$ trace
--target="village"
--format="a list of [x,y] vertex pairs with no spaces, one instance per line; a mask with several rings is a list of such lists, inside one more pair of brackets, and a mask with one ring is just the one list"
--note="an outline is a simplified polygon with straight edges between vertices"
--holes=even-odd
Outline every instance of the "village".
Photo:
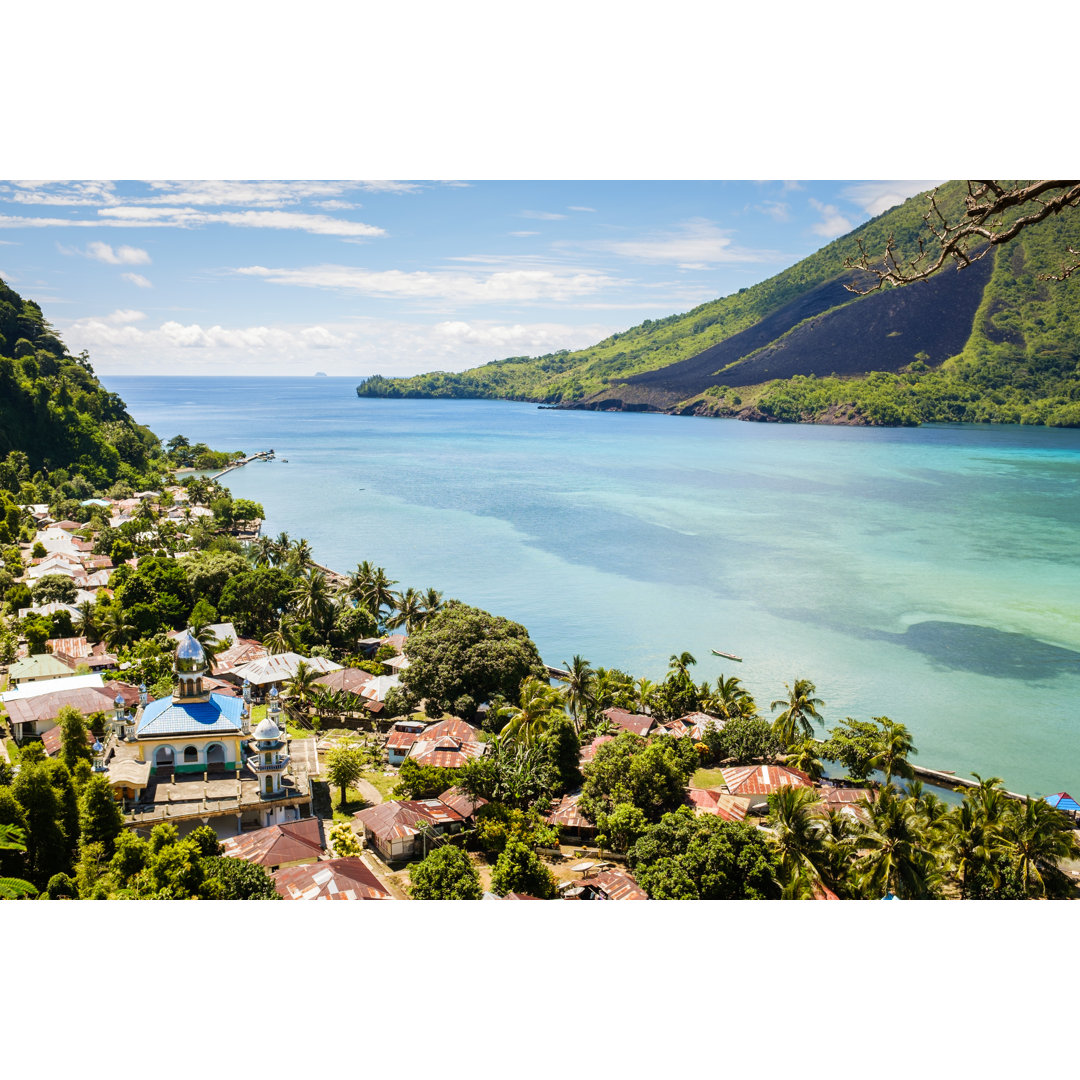
[[[946,837],[948,808],[920,785],[906,759],[915,751],[902,725],[849,724],[827,744],[811,737],[821,703],[808,679],[795,680],[776,720],[766,721],[736,677],[694,686],[689,653],[675,655],[663,684],[589,666],[580,656],[558,669],[543,664],[523,627],[442,598],[435,590],[394,592],[384,570],[363,563],[349,576],[313,564],[306,542],[261,537],[262,507],[231,498],[215,479],[189,471],[183,481],[124,497],[84,499],[77,519],[53,520],[46,504],[25,504],[36,533],[18,546],[21,573],[7,595],[22,603],[6,632],[0,764],[17,793],[19,772],[70,765],[72,799],[108,790],[116,823],[102,833],[87,871],[88,834],[51,862],[28,844],[35,893],[55,898],[113,894],[106,865],[121,858],[120,830],[152,849],[178,845],[258,867],[260,895],[292,899],[562,899],[915,897],[987,889],[966,866],[957,880],[934,868],[931,843],[907,865],[868,857],[889,828]],[[1075,821],[1055,815],[1061,844],[1034,869],[1061,890],[1075,887]],[[996,780],[971,785],[970,806],[1008,821],[1005,795]],[[821,757],[843,763],[847,774],[827,778]],[[701,868],[689,854],[696,844],[711,849]],[[1051,812],[1078,810],[1063,792]],[[892,785],[893,777],[912,781],[902,795]]]

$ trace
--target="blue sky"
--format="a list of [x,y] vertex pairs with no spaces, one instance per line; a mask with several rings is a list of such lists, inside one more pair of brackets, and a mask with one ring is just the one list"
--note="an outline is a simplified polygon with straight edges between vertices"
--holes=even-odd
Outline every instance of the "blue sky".
[[109,182],[0,182],[0,276],[41,307],[73,351],[88,349],[96,371],[115,374],[407,374],[433,369],[458,370],[493,359],[585,346],[646,319],[666,316],[763,280],[934,181],[493,181],[489,182],[201,181]]

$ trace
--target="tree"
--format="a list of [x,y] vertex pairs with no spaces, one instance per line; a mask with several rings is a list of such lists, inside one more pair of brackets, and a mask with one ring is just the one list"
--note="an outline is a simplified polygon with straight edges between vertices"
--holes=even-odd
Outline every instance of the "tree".
[[531,675],[544,680],[547,672],[524,626],[455,601],[449,601],[423,628],[408,637],[404,648],[411,665],[401,673],[402,684],[419,699],[428,699],[428,709],[448,711],[456,701],[466,696],[479,704],[499,694],[508,700],[517,700],[522,682]]
[[600,848],[606,847],[623,855],[643,835],[648,831],[649,823],[642,811],[631,803],[619,803],[614,806],[610,813],[600,813],[596,823],[598,831],[597,843]]
[[816,781],[820,779],[824,772],[823,764],[819,757],[821,750],[821,744],[813,738],[805,738],[790,748],[784,758],[784,764],[807,774],[811,780]]
[[826,862],[823,831],[820,820],[812,814],[811,809],[820,800],[817,791],[807,788],[796,788],[788,786],[770,794],[768,822],[771,832],[770,840],[779,855],[779,876],[785,900],[811,898],[822,877],[822,868]]
[[[35,896],[38,890],[29,882],[19,878],[4,876],[0,876],[0,899],[16,899]],[[9,824],[0,824],[0,852],[7,851],[26,852],[25,838],[25,830],[17,826]]]
[[622,733],[599,747],[592,761],[585,766],[585,776],[580,803],[581,811],[591,820],[598,821],[600,813],[610,813],[618,803],[629,803],[639,808],[649,820],[656,821],[666,812],[679,806],[686,798],[685,788],[692,770],[679,756],[680,750],[675,739],[658,739],[648,743],[631,733]]
[[115,849],[115,841],[123,829],[123,816],[114,798],[107,777],[99,773],[90,777],[82,791],[79,801],[80,843],[103,843],[107,857],[111,858]]
[[652,900],[695,900],[700,899],[698,890],[692,878],[679,861],[670,857],[664,857],[636,872],[636,880]]
[[[923,219],[932,239],[918,239],[916,251],[898,253],[893,235],[888,238],[883,256],[870,257],[860,240],[860,258],[845,258],[845,266],[856,268],[873,277],[870,286],[857,282],[845,285],[849,291],[864,294],[888,285],[905,285],[926,279],[951,261],[961,269],[982,258],[996,247],[1012,239],[1025,229],[1067,209],[1080,206],[1080,180],[1052,180],[1017,182],[986,180],[968,180],[963,212],[949,220],[939,205],[939,188],[926,195],[929,207]],[[1057,280],[1065,280],[1080,267],[1080,262],[1064,265]],[[1068,253],[1076,257],[1080,252],[1069,248]]]
[[587,714],[590,706],[593,702],[592,688],[595,674],[587,661],[579,655],[575,654],[571,662],[562,664],[568,673],[565,680],[564,693],[576,730],[580,731],[583,719]]
[[362,854],[362,848],[356,833],[348,822],[340,822],[330,827],[329,838],[334,855],[339,858],[358,857]]
[[743,716],[727,721],[722,728],[710,730],[706,727],[706,743],[714,760],[731,760],[737,763],[749,763],[760,760],[771,760],[780,753],[780,745],[769,722],[756,716]]
[[396,613],[386,619],[386,627],[391,628],[397,628],[403,625],[410,634],[424,622],[425,608],[422,594],[410,586],[395,598]]
[[562,698],[560,693],[545,681],[534,676],[528,676],[521,682],[519,705],[505,708],[503,715],[509,720],[502,733],[505,737],[522,740],[526,745],[533,745],[559,715],[566,716],[560,706]]
[[523,893],[543,899],[554,899],[557,895],[557,887],[551,872],[536,853],[520,841],[509,841],[499,857],[492,873],[491,882],[493,891],[503,896],[511,892]]
[[825,705],[822,700],[813,696],[817,687],[808,679],[796,679],[793,685],[785,684],[788,694],[787,699],[774,700],[769,707],[774,711],[782,706],[783,710],[774,720],[773,729],[783,749],[791,746],[801,738],[813,736],[812,720],[823,722],[817,707]]
[[328,629],[333,617],[333,603],[325,574],[317,570],[313,570],[299,581],[292,591],[291,596],[296,614],[300,619],[309,621],[320,632]]
[[272,875],[263,867],[242,859],[217,855],[202,855],[201,863],[204,874],[203,893],[212,898],[227,900],[280,900],[284,898],[276,891]]
[[555,778],[551,791],[551,795],[560,795],[575,790],[580,786],[582,779],[580,768],[581,745],[573,721],[564,713],[555,715],[540,741],[542,747]]
[[869,826],[859,839],[859,846],[862,852],[856,867],[856,878],[864,896],[881,899],[890,892],[902,899],[926,899],[934,897],[939,873],[928,847],[929,836],[917,808],[910,799],[899,799],[891,784],[882,789],[874,802],[862,802],[870,817]]
[[61,801],[51,782],[49,771],[45,763],[28,761],[24,752],[21,759],[19,772],[12,786],[12,792],[24,814],[27,825],[26,848],[26,865],[28,878],[39,888],[43,888],[54,874],[69,871],[71,867],[67,838],[60,822],[61,812]]
[[327,776],[331,783],[341,788],[341,808],[345,807],[347,800],[347,789],[355,784],[363,774],[365,766],[364,755],[354,746],[341,746],[331,751],[327,758]]
[[437,848],[411,868],[409,893],[413,900],[479,900],[482,895],[479,874],[469,857],[457,847],[446,845]]
[[829,738],[822,743],[820,751],[823,758],[842,764],[851,778],[865,780],[873,769],[871,761],[879,748],[880,728],[874,721],[861,721],[848,716],[829,732]]
[[880,731],[875,750],[869,762],[871,767],[884,772],[886,785],[890,784],[894,774],[909,779],[915,774],[907,761],[908,756],[917,753],[907,728],[902,724],[891,721],[887,716],[873,718],[873,722],[879,725]]
[[57,715],[57,720],[61,733],[61,760],[72,770],[78,761],[92,761],[92,753],[88,740],[88,731],[82,715],[74,706],[62,706]]
[[1080,858],[1080,847],[1073,831],[1073,825],[1066,816],[1041,799],[1028,798],[1021,807],[1014,806],[1005,818],[1001,833],[1002,844],[1018,870],[1024,896],[1067,895],[1076,892],[1058,866],[1059,860]]
[[475,818],[476,823],[475,836],[476,842],[489,858],[497,857],[511,841],[522,843],[531,849],[538,846],[553,847],[558,845],[558,833],[535,808],[511,807],[501,802],[490,802],[476,810]]
[[290,705],[297,708],[302,712],[306,712],[319,686],[317,680],[323,676],[318,670],[302,660],[298,663],[295,674],[284,687],[288,696]]

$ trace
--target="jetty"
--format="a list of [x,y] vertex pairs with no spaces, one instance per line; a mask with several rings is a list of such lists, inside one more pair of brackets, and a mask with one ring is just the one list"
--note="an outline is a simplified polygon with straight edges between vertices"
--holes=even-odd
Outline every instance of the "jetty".
[[216,480],[230,472],[256,460],[273,460],[275,456],[274,449],[261,451],[232,463],[224,469],[208,478],[212,480]]
[[564,681],[570,678],[570,672],[564,669],[548,665],[545,664],[549,677],[559,679]]

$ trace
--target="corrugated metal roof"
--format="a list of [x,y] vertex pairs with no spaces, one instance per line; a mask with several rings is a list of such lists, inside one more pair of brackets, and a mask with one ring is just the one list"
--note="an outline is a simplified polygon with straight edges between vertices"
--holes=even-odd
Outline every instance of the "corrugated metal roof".
[[750,803],[748,798],[730,794],[714,789],[688,788],[688,797],[697,813],[713,814],[729,821],[741,821],[745,819]]
[[582,793],[564,795],[553,808],[547,819],[550,824],[574,830],[595,830],[596,826],[581,814],[578,803]]
[[375,875],[358,857],[348,857],[281,869],[274,872],[273,877],[276,890],[286,899],[303,900],[391,900],[392,896]]
[[786,766],[776,765],[753,765],[724,768],[720,770],[730,794],[753,795],[767,795],[785,786],[810,787],[814,786],[807,774]]
[[222,841],[223,854],[268,867],[273,867],[307,858],[315,859],[324,852],[319,818],[308,818],[297,821],[274,825]]
[[614,736],[608,735],[601,735],[594,739],[588,746],[583,748],[581,752],[580,758],[582,762],[588,762],[592,761],[598,748],[606,742],[613,740]]
[[139,718],[136,734],[138,738],[167,735],[194,734],[236,734],[242,730],[241,715],[244,703],[241,698],[212,693],[207,702],[176,702],[171,696],[151,703],[144,707]]
[[649,900],[647,895],[641,888],[631,874],[619,869],[611,869],[596,874],[586,880],[583,884],[601,891],[610,900]]
[[653,717],[642,714],[631,713],[625,710],[612,707],[603,711],[603,715],[612,723],[623,730],[642,736],[646,736],[656,723]]
[[393,839],[401,839],[418,834],[418,826],[422,821],[434,825],[446,825],[464,821],[463,816],[456,810],[437,799],[422,800],[394,801],[381,804],[356,813],[353,818],[360,822],[367,831],[384,843]]

